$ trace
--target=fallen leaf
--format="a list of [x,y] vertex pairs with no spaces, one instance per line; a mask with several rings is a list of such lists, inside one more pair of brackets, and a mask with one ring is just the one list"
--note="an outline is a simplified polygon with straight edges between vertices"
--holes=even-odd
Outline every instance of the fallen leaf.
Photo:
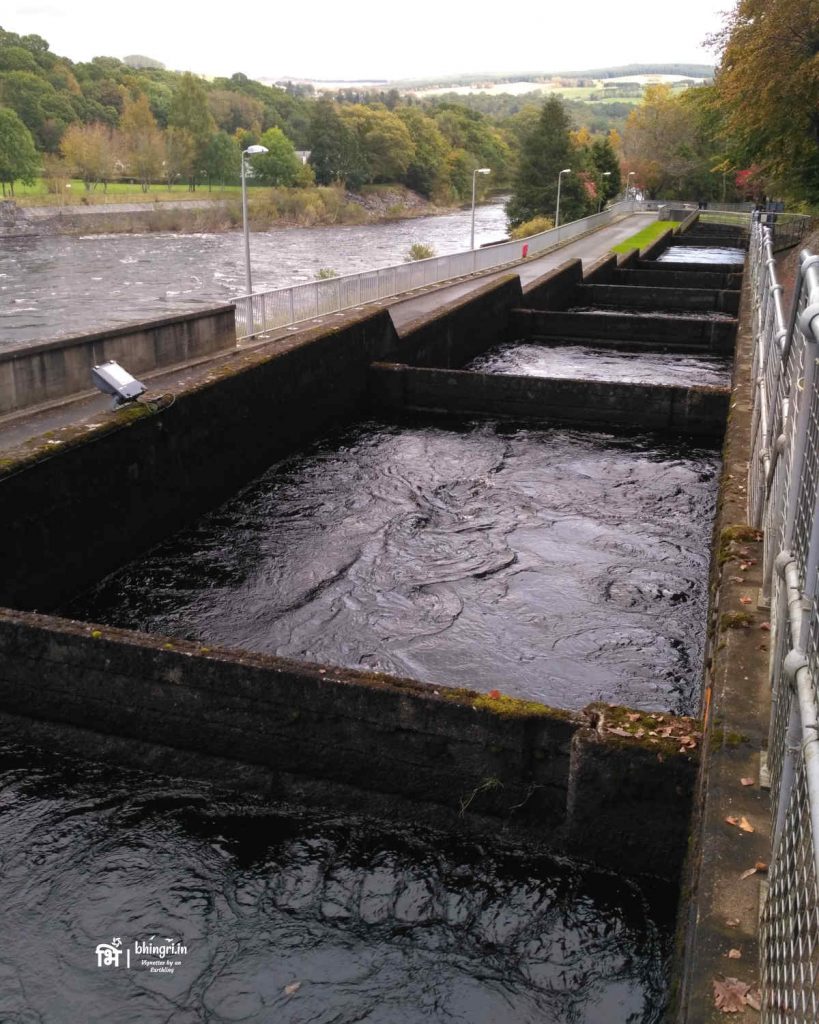
[[739,826],[739,819],[734,816],[726,816],[724,820],[730,825],[735,826]]
[[751,1008],[757,1011],[761,1011],[761,995],[757,990],[753,989],[746,994],[746,1002]]
[[725,1013],[736,1013],[742,1011],[747,1004],[746,996],[751,987],[735,978],[726,977],[723,981],[715,980],[713,982],[715,1007]]
[[289,984],[284,988],[284,993],[289,996],[292,995],[300,989],[302,983],[300,981],[296,981]]
[[750,786],[754,785],[754,779],[749,777],[744,777],[740,779],[742,786]]
[[629,721],[634,722],[638,721],[642,715],[638,712],[634,712],[632,713],[628,713],[626,716]]
[[732,948],[727,952],[727,958],[732,959],[741,959],[742,955],[740,950]]
[[746,870],[740,876],[740,880],[744,880],[756,874],[757,870],[755,866]]
[[736,927],[740,924],[740,920],[735,918],[731,918],[726,920],[726,926],[731,927]]
[[770,623],[768,622],[764,622],[759,625],[759,629],[765,631],[770,631]]
[[612,734],[623,737],[632,737],[633,734],[626,730],[619,727],[608,727],[607,730],[610,734]]
[[746,817],[743,816],[739,822],[739,828],[743,831],[749,833],[753,833],[755,830]]
[[499,690],[493,689],[488,692],[488,697],[492,699],[499,699],[501,695]]
[[764,873],[768,871],[768,864],[763,861],[756,861],[755,867],[758,872]]
[[739,598],[741,604],[746,605],[750,605],[752,602],[752,598],[748,596],[744,595]]
[[728,579],[729,582],[738,583],[744,583],[744,577],[740,576],[729,576]]

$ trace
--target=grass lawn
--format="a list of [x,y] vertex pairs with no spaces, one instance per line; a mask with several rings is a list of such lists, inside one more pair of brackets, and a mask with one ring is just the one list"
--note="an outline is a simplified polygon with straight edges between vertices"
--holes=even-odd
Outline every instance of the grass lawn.
[[649,244],[670,228],[678,226],[682,222],[668,221],[655,221],[637,233],[612,248],[615,253],[624,254],[636,248],[641,249]]
[[218,199],[241,195],[241,185],[215,186],[209,192],[206,186],[198,186],[195,192],[189,192],[186,184],[179,184],[170,189],[160,185],[152,185],[148,192],[143,192],[140,185],[121,182],[110,182],[105,191],[100,184],[92,191],[87,192],[81,179],[71,179],[70,188],[65,188],[63,194],[57,195],[49,193],[43,180],[38,178],[33,185],[27,186],[19,182],[15,183],[15,194],[12,198],[21,206],[100,205],[125,202],[134,203],[149,203],[173,200],[182,201],[193,199]]

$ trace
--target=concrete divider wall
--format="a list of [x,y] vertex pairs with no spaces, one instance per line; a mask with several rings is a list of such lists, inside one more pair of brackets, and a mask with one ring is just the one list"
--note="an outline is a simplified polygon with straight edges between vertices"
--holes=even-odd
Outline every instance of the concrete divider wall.
[[352,315],[333,328],[317,328],[283,344],[273,352],[258,349],[238,356],[204,382],[178,395],[172,405],[154,413],[142,404],[102,415],[97,429],[69,428],[21,457],[0,460],[0,605],[49,610],[232,494],[275,460],[323,433],[331,422],[360,416],[366,392],[367,368],[374,359],[394,358],[397,339],[388,312],[377,311],[365,316]]
[[654,286],[603,284],[582,284],[575,291],[575,301],[578,306],[599,307],[620,307],[628,309],[665,310],[719,312],[734,316],[738,314],[740,292],[736,290],[658,287]]
[[702,437],[718,442],[723,435],[730,399],[730,388],[667,386],[485,374],[454,370],[439,370],[391,364],[375,364],[370,371],[374,399],[386,412],[423,411],[456,415],[482,415],[494,418],[537,419],[565,424],[611,429],[621,428],[656,431]]
[[545,847],[575,853],[631,876],[646,873],[675,880],[685,852],[689,809],[697,756],[678,751],[674,740],[652,740],[652,745],[601,729],[600,717],[617,710],[595,705],[593,714],[562,712],[531,703],[367,673],[328,668],[238,652],[204,651],[196,645],[43,616],[0,610],[0,707],[7,713],[29,716],[153,745],[152,759],[143,765],[174,774],[177,750],[204,754],[195,771],[208,777],[207,757],[220,759],[211,776],[224,784],[231,761],[258,767],[256,783],[277,796],[301,797],[308,780],[326,780],[333,797],[368,808],[373,792],[415,802],[408,812],[416,817],[425,804],[440,808],[439,820],[462,828],[466,817],[480,816],[519,825]]
[[114,358],[135,376],[163,367],[187,363],[202,357],[233,348],[236,344],[234,308],[231,304],[205,310],[182,314],[87,334],[80,336],[0,351],[0,416],[36,405],[93,389],[91,367]]
[[395,357],[401,361],[423,366],[452,367],[462,366],[487,349],[511,339],[509,332],[511,310],[521,304],[522,293],[519,275],[510,275],[488,285],[402,327],[400,341]]
[[583,268],[581,259],[574,259],[567,262],[561,266],[526,285],[523,290],[523,300],[527,308],[543,310],[547,309],[564,310],[573,304],[576,293],[583,280]]

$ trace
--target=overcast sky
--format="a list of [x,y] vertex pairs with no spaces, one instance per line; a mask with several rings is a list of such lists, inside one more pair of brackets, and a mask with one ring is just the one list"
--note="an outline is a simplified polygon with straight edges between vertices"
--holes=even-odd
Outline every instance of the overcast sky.
[[101,0],[85,0],[79,5],[37,0],[4,0],[0,23],[4,29],[22,34],[36,33],[48,40],[51,50],[76,62],[98,56],[148,55],[175,69],[213,76],[241,71],[253,78],[380,79],[422,77],[463,72],[566,71],[639,62],[714,62],[714,55],[703,47],[705,36],[721,27],[721,12],[734,6],[731,0],[692,0],[673,6],[650,0],[586,0],[582,2],[520,0],[510,5],[462,0],[414,0],[406,3],[381,0],[312,0],[288,3],[181,4],[166,0],[145,0],[126,7]]

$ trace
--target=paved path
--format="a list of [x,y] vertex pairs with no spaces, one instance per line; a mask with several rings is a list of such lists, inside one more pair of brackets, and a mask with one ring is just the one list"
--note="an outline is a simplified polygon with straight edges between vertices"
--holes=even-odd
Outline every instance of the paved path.
[[[656,218],[656,213],[638,213],[626,216],[615,223],[574,241],[569,242],[539,257],[447,285],[434,286],[406,299],[387,299],[373,305],[388,308],[399,333],[404,325],[434,313],[442,306],[485,286],[487,282],[516,272],[524,285],[571,259],[580,258],[584,263],[584,269],[608,253],[613,246],[634,234]],[[111,399],[94,392],[69,398],[48,408],[0,418],[0,451],[8,451],[48,432],[105,416],[111,410]],[[188,385],[207,375],[217,363],[231,358],[232,353],[218,355],[195,364],[158,371],[140,377],[149,387],[149,393],[160,394]],[[322,322],[322,318],[272,333],[262,340],[255,339],[242,345],[240,350],[245,351],[293,335],[306,326],[312,327]]]

